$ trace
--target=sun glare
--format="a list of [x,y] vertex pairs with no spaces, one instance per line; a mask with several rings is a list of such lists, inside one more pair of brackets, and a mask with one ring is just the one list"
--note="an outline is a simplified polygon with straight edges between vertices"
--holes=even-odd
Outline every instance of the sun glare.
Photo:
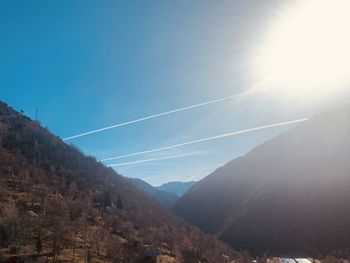
[[350,1],[348,0],[302,0],[298,1],[294,1],[292,5],[285,9],[280,10],[278,16],[271,23],[264,35],[263,41],[255,54],[253,54],[255,69],[254,76],[267,79],[267,84],[273,88],[285,90],[289,95],[293,96],[306,95],[311,93],[315,93],[326,96],[337,93],[347,88],[350,78]]

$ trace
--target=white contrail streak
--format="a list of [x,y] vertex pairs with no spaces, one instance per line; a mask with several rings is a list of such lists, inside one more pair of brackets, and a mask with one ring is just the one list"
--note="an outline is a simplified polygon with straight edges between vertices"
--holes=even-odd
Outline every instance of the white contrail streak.
[[162,160],[178,158],[189,156],[192,156],[200,153],[200,151],[196,151],[198,152],[193,152],[189,153],[181,154],[174,155],[162,157],[149,159],[146,159],[134,161],[122,163],[111,164],[107,165],[109,167],[122,166],[126,165],[142,163],[155,161]]
[[267,125],[236,131],[231,132],[218,135],[190,141],[173,145],[160,148],[143,151],[138,152],[119,156],[103,159],[100,161],[107,161],[124,158],[134,156],[161,151],[175,148],[183,146],[202,142],[214,140],[241,134],[248,133],[252,132],[269,128],[277,127],[282,126],[298,123],[307,120],[307,118],[302,118],[304,119],[299,119],[290,121],[275,123]]
[[221,102],[233,99],[238,97],[255,93],[263,91],[268,89],[270,88],[261,88],[263,89],[259,89],[251,90],[241,93],[213,100],[208,101],[201,103],[172,110],[152,115],[137,119],[129,121],[124,122],[117,124],[93,130],[75,135],[69,137],[63,138],[63,141],[71,140],[72,139],[85,136],[96,133],[111,129],[117,128],[123,126],[155,118],[171,114],[195,108],[207,105]]

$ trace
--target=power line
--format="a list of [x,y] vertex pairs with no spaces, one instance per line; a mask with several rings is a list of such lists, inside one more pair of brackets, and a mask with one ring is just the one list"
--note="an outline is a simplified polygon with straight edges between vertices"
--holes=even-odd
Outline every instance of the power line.
[[196,151],[198,152],[194,152],[182,154],[172,155],[163,157],[147,159],[140,160],[128,162],[122,163],[110,164],[106,166],[110,166],[109,167],[121,166],[133,164],[135,164],[149,162],[161,160],[171,159],[184,157],[188,156],[192,156],[200,153],[200,151]]
[[107,161],[125,158],[139,155],[161,151],[180,147],[197,143],[208,141],[229,137],[241,134],[248,133],[260,130],[276,127],[282,126],[289,125],[302,122],[308,119],[306,118],[302,118],[304,119],[299,119],[290,121],[275,123],[257,127],[226,133],[214,136],[199,139],[181,143],[164,147],[149,150],[141,151],[129,154],[112,157],[103,159],[100,161]]
[[129,121],[124,122],[109,126],[89,131],[71,136],[62,139],[65,141],[85,136],[104,131],[124,126],[139,122],[145,121],[151,119],[167,115],[200,107],[211,104],[222,102],[233,99],[238,97],[247,95],[252,94],[266,90],[270,89],[268,88],[261,88],[263,89],[259,89],[251,90],[237,94],[217,99],[204,102],[172,110],[152,115],[144,117]]

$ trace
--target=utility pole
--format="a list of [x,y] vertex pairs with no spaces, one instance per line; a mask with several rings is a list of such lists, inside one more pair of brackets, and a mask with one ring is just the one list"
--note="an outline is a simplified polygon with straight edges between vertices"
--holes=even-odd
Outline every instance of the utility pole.
[[35,121],[38,122],[38,108],[36,108],[35,113]]

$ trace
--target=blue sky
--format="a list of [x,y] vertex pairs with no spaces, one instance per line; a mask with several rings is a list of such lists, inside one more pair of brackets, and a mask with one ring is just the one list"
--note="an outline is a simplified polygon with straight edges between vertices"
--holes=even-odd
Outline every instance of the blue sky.
[[[268,22],[282,5],[287,5],[289,1],[266,0],[236,1],[221,0],[217,1],[198,0],[190,1],[68,1],[1,1],[0,6],[0,99],[18,110],[24,110],[27,115],[34,117],[35,108],[39,108],[39,118],[42,124],[59,136],[64,137],[129,120],[242,92],[258,81],[251,76],[249,56],[261,39]],[[146,150],[275,122],[290,120],[306,117],[348,101],[349,96],[341,96],[316,104],[308,103],[308,100],[287,102],[281,93],[276,101],[276,94],[267,91],[261,93],[166,116],[75,139],[70,141],[86,153],[99,159]],[[173,159],[116,167],[117,171],[125,176],[138,177],[154,185],[176,180],[200,179],[226,162],[247,152],[255,146],[287,129],[282,127],[249,134],[118,160],[118,163],[200,151],[196,155]]]

